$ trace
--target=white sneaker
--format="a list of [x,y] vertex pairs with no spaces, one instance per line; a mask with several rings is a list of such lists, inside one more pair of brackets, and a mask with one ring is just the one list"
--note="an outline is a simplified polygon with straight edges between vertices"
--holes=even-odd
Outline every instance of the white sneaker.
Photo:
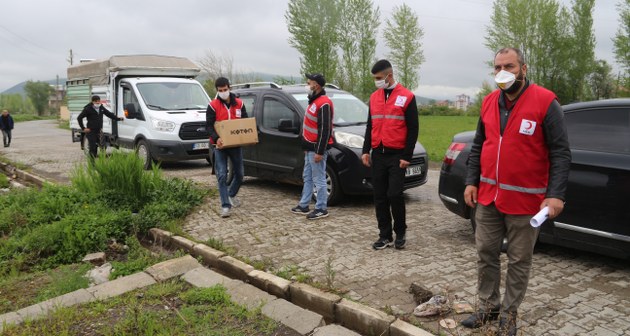
[[221,216],[222,218],[226,218],[230,216],[231,212],[230,210],[232,209],[225,207],[223,209],[222,207]]
[[235,196],[233,197],[229,197],[230,202],[233,207],[240,207],[242,203],[241,203],[240,199]]

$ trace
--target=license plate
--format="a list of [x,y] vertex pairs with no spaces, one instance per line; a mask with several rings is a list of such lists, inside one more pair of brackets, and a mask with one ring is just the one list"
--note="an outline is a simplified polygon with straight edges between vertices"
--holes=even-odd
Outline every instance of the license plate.
[[406,170],[405,176],[410,176],[421,175],[422,173],[422,165],[412,165],[414,166],[409,166]]
[[204,142],[200,143],[197,143],[193,144],[193,150],[206,149],[210,148],[209,147],[209,142]]

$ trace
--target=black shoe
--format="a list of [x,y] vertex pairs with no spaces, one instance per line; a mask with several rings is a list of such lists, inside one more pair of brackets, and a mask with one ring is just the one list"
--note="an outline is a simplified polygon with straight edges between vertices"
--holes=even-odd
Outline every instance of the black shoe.
[[497,336],[517,336],[517,313],[510,313],[508,314],[502,314],[500,318],[499,329],[498,327]]
[[291,209],[291,212],[295,214],[303,215],[307,215],[309,212],[309,207],[302,207],[298,205],[298,206],[295,207]]
[[500,311],[499,307],[495,307],[495,309],[489,310],[481,310],[476,313],[472,314],[466,319],[460,322],[464,327],[471,328],[478,328],[482,326],[486,323],[490,321],[495,320],[498,318]]
[[405,247],[406,242],[405,235],[399,236],[397,234],[395,241],[394,240],[394,245],[395,249],[404,249]]
[[329,215],[328,211],[327,210],[319,209],[315,209],[306,216],[308,218],[306,219],[313,220],[328,217]]
[[376,250],[380,250],[393,246],[393,242],[390,239],[380,238],[371,246]]

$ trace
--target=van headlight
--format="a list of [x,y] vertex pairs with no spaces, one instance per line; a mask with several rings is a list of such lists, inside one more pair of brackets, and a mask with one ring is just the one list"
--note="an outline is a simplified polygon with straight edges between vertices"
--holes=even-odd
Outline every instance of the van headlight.
[[158,131],[168,132],[172,132],[175,128],[175,123],[170,121],[161,120],[157,119],[153,119],[153,127]]
[[364,138],[365,137],[354,134],[343,132],[335,131],[335,134],[334,132],[336,142],[342,145],[352,148],[356,148],[360,149],[363,148]]

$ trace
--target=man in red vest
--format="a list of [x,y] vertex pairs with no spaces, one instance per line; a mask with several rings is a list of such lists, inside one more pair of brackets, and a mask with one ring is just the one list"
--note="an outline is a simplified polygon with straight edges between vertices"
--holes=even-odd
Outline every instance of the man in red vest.
[[[241,202],[236,196],[243,180],[243,160],[241,147],[223,148],[223,142],[217,133],[214,124],[219,121],[242,118],[247,118],[247,114],[246,109],[242,101],[230,92],[230,84],[228,78],[220,77],[215,80],[215,87],[217,91],[217,97],[209,103],[206,113],[206,127],[209,133],[210,140],[211,144],[215,144],[214,157],[214,166],[218,182],[218,186],[222,210],[221,211],[221,217],[225,218],[230,216],[231,208],[240,206]],[[227,183],[227,166],[228,158],[232,161],[233,178],[230,184]]]
[[[499,88],[484,98],[477,129],[469,159],[464,196],[466,204],[475,209],[476,232],[475,237],[478,254],[478,292],[480,309],[461,323],[466,327],[477,328],[491,320],[500,319],[498,335],[516,335],[517,329],[516,319],[518,308],[524,298],[529,279],[533,250],[539,231],[530,225],[530,218],[544,207],[548,207],[550,220],[559,215],[564,207],[564,198],[570,167],[571,156],[562,109],[554,93],[526,80],[527,69],[522,52],[515,48],[503,48],[496,53],[494,63],[495,80]],[[504,298],[500,301],[500,250],[504,236],[508,242],[507,250],[508,264]]]
[[[391,63],[386,60],[378,60],[371,70],[377,89],[371,96],[369,102],[369,112],[362,154],[362,160],[364,165],[372,168],[372,181],[376,214],[379,231],[379,238],[373,245],[374,249],[379,250],[393,246],[397,249],[404,249],[406,242],[406,212],[403,191],[406,170],[410,163],[417,140],[419,128],[418,114],[415,95],[395,80]],[[393,216],[393,230],[396,234],[397,239],[393,240],[392,223]]]
[[[320,74],[306,74],[309,94],[308,99],[308,105],[306,110],[302,127],[302,146],[305,152],[303,176],[304,184],[299,204],[290,210],[295,214],[306,215],[307,219],[313,220],[327,217],[329,214],[327,210],[327,201],[328,197],[326,179],[326,163],[328,155],[327,151],[333,143],[333,104],[326,94],[324,87],[326,82],[324,76]],[[317,191],[315,209],[309,212],[309,206],[314,189]]]

